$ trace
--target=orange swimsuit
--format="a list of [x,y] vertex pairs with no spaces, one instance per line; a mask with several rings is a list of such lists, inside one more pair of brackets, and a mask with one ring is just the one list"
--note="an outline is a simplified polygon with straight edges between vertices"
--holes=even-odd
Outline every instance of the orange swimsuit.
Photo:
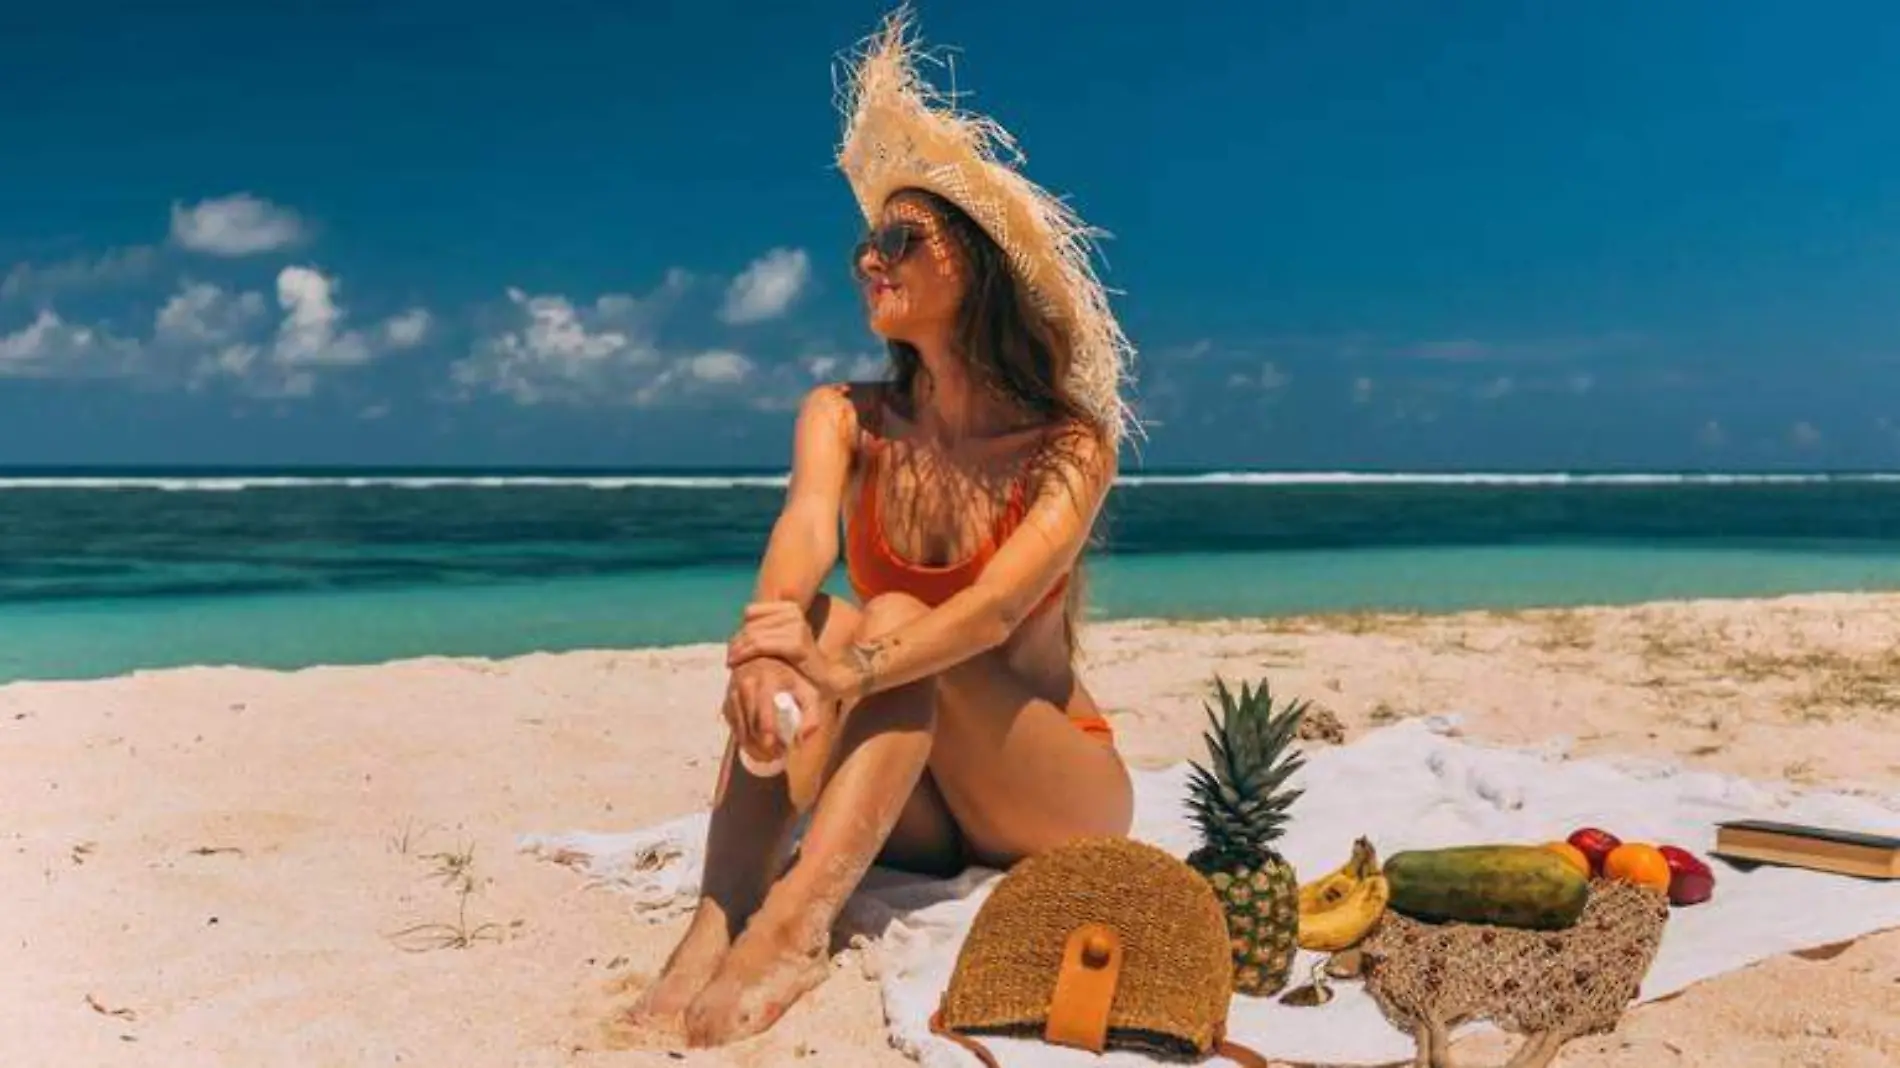
[[[1010,500],[996,530],[968,558],[950,565],[923,565],[904,560],[889,546],[881,519],[874,461],[882,454],[881,439],[868,449],[856,505],[847,523],[844,551],[847,576],[861,605],[883,593],[900,591],[933,608],[973,583],[1004,540],[1022,520],[1026,510],[1023,480],[1013,483]],[[1075,725],[1089,735],[1113,742],[1113,732],[1105,716],[1070,716]],[[1069,577],[1066,573],[1040,602],[1037,611],[1065,595]]]

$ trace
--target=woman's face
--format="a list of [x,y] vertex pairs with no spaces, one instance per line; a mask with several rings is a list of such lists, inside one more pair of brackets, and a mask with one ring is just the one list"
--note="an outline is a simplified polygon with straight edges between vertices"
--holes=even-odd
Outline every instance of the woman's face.
[[919,203],[899,196],[888,202],[876,226],[855,253],[853,265],[865,299],[870,329],[886,339],[916,342],[920,338],[951,331],[965,286],[963,264],[952,238],[941,221]]

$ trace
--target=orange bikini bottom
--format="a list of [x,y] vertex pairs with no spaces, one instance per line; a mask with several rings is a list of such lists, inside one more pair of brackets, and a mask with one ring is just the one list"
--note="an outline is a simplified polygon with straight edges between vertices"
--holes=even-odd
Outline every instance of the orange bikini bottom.
[[1071,716],[1069,722],[1084,733],[1112,745],[1114,740],[1114,732],[1106,717],[1099,715],[1092,716]]

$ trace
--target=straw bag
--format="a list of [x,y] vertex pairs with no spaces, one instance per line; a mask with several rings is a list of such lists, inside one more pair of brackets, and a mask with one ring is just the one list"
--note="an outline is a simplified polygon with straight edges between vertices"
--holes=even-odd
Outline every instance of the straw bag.
[[1266,1061],[1252,1050],[1225,1040],[1225,1023],[1232,992],[1232,958],[1224,914],[1210,886],[1199,873],[1158,848],[1121,838],[1082,838],[1023,861],[1002,878],[977,914],[931,1027],[932,1031],[960,1044],[989,1068],[1000,1066],[975,1034],[1039,1037],[1046,1042],[1100,1053],[1109,1048],[1133,1049],[1178,1060],[1222,1056],[1246,1068],[1265,1068]]

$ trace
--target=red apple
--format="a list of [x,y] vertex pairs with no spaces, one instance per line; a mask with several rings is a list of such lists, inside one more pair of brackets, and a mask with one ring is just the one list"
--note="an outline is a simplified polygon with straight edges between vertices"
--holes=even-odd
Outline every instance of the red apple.
[[1705,902],[1713,895],[1714,877],[1710,868],[1693,854],[1673,846],[1661,846],[1660,851],[1668,864],[1671,874],[1669,897],[1673,905],[1691,905]]
[[1583,853],[1590,863],[1592,874],[1602,875],[1604,861],[1608,854],[1623,843],[1614,835],[1598,828],[1582,828],[1571,834],[1566,841]]

